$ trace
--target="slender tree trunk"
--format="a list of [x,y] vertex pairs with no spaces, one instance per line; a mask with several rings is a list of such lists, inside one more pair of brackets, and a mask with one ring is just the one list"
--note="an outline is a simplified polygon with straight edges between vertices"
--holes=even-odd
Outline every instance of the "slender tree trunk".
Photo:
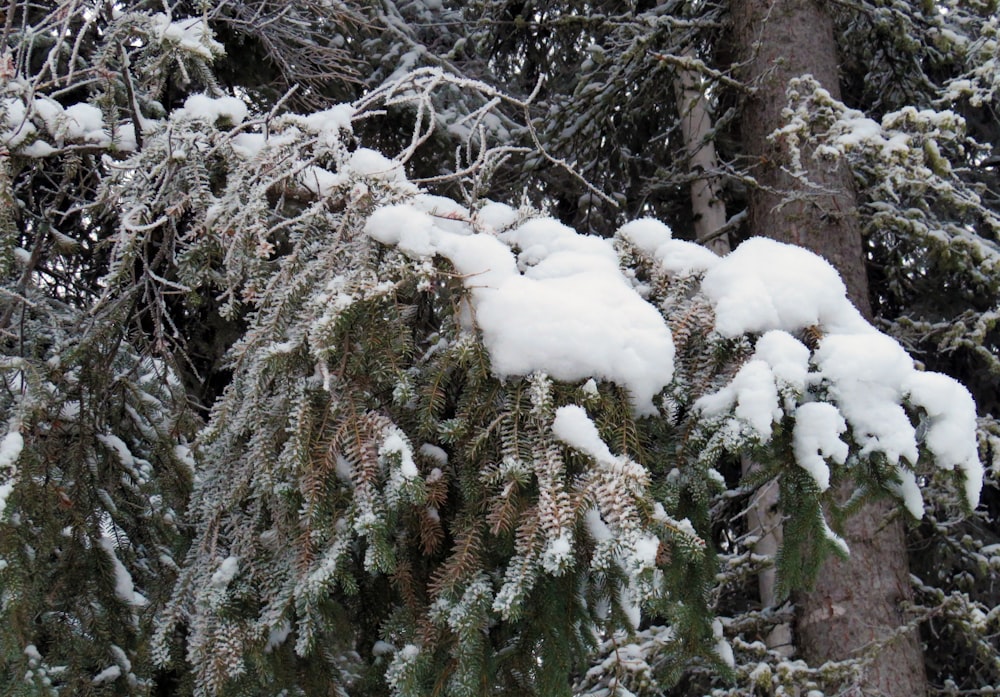
[[[675,94],[678,102],[681,127],[690,172],[694,178],[690,190],[696,237],[698,242],[721,256],[730,252],[729,238],[717,234],[726,224],[725,204],[721,194],[720,178],[717,173],[718,165],[714,141],[711,136],[713,126],[711,113],[705,93],[705,87],[697,71],[680,69],[674,81]],[[683,53],[685,58],[692,58],[696,55],[691,48]]]
[[[840,98],[836,43],[833,24],[822,0],[731,0],[734,36],[745,73],[742,77],[756,88],[744,107],[741,135],[758,185],[750,195],[749,221],[751,233],[804,246],[828,259],[842,274],[851,299],[865,315],[870,316],[870,304],[855,193],[849,172],[844,168],[830,169],[803,152],[802,164],[812,185],[806,185],[780,168],[786,161],[780,143],[769,141],[768,135],[783,124],[781,113],[786,104],[785,89],[790,79],[809,73],[836,98]],[[900,518],[888,519],[893,506],[886,502],[865,507],[850,520],[845,531],[851,553],[849,561],[829,560],[821,571],[814,589],[797,597],[796,647],[812,665],[855,656],[874,642],[885,640],[903,623],[898,604],[911,597],[903,524]],[[901,697],[926,695],[926,678],[919,640],[912,632],[901,634],[882,647],[862,677],[861,687],[865,693]],[[837,492],[842,498],[850,494],[849,489]]]
[[[713,120],[705,89],[705,85],[698,71],[679,69],[674,84],[689,170],[693,178],[690,193],[697,241],[721,256],[732,251],[728,236],[719,232],[726,227],[727,215],[721,188],[716,151],[712,137]],[[781,514],[778,508],[778,488],[774,482],[770,482],[758,491],[747,513],[748,533],[757,539],[752,548],[754,553],[774,560],[780,547],[782,535]],[[758,587],[762,607],[767,608],[776,606],[776,572],[773,566],[762,570],[758,577]],[[786,655],[790,653],[792,637],[790,624],[778,624],[766,637],[767,646]],[[758,466],[751,460],[745,457],[742,464],[743,475],[747,475]],[[682,56],[693,59],[695,52],[689,48]]]

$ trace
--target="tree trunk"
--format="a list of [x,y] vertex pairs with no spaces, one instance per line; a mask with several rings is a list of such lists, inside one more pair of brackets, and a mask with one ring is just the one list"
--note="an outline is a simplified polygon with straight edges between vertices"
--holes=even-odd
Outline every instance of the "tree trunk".
[[[717,234],[726,225],[726,213],[718,170],[718,164],[712,132],[712,117],[701,76],[695,70],[679,69],[674,84],[689,170],[693,177],[690,191],[696,238],[698,242],[720,255],[728,254],[730,250],[728,237]],[[694,59],[695,55],[694,49],[687,49],[683,54],[684,58]]]
[[[756,88],[744,106],[741,135],[758,186],[750,193],[749,216],[750,233],[804,246],[829,260],[844,278],[849,297],[867,317],[871,311],[855,193],[849,172],[843,167],[832,169],[803,153],[802,161],[810,186],[791,176],[780,167],[787,162],[779,142],[768,141],[768,135],[783,125],[782,112],[787,103],[785,90],[789,80],[809,73],[836,98],[840,99],[836,40],[832,21],[819,0],[732,0],[734,36],[745,73],[743,79]],[[903,524],[899,516],[887,522],[892,504],[884,502],[863,508],[848,522],[845,532],[851,552],[848,562],[830,558],[821,571],[814,589],[797,597],[797,648],[811,665],[853,657],[874,643],[885,639],[903,623],[898,603],[911,597]],[[861,678],[860,686],[868,694],[907,697],[926,695],[926,679],[919,639],[909,631],[882,646]],[[850,488],[837,492],[842,498],[850,494]]]
[[[722,257],[731,251],[728,235],[719,233],[726,225],[727,217],[724,199],[721,194],[721,182],[717,172],[719,168],[713,138],[713,119],[701,75],[693,70],[679,69],[674,84],[680,116],[681,129],[692,180],[690,193],[697,241]],[[753,553],[774,560],[780,547],[782,535],[781,514],[778,508],[778,488],[775,482],[770,482],[758,491],[747,512],[748,534],[757,539],[752,547]],[[758,586],[762,608],[773,608],[776,604],[776,569],[772,566],[762,570],[758,576]],[[765,639],[768,648],[789,656],[792,638],[790,625],[783,623],[774,627]],[[751,460],[745,457],[742,463],[744,477],[758,466]],[[694,49],[687,49],[683,54],[684,58],[695,58]]]

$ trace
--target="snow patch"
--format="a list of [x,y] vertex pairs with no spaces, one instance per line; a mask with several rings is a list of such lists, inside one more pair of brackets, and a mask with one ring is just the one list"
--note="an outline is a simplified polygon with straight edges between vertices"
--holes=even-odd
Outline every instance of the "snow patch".
[[271,628],[269,633],[267,642],[264,649],[265,653],[272,653],[274,650],[282,645],[290,634],[292,629],[291,623],[286,619],[276,626]]
[[937,373],[913,371],[904,384],[904,390],[908,393],[910,402],[926,411],[927,426],[924,443],[934,457],[938,466],[948,469],[957,469],[963,473],[965,481],[965,499],[972,509],[978,504],[983,484],[984,468],[979,458],[976,436],[977,423],[975,403],[967,390],[951,377]]
[[631,244],[640,251],[657,261],[661,270],[668,273],[681,276],[702,273],[715,266],[720,260],[716,254],[702,245],[672,238],[672,231],[660,221],[648,217],[627,223],[618,230],[617,235]]
[[443,466],[447,465],[448,461],[448,456],[445,450],[444,450],[438,446],[428,443],[423,443],[419,449],[419,453],[438,465]]
[[763,442],[769,441],[772,434],[772,422],[779,420],[782,416],[774,374],[768,364],[758,359],[752,359],[743,365],[730,383],[715,393],[701,397],[693,405],[706,416],[711,417],[727,413],[735,405],[735,416],[749,425]]
[[750,238],[706,272],[701,288],[713,304],[716,315],[715,329],[723,336],[733,337],[748,333],[760,333],[775,329],[795,331],[819,324],[830,332],[852,332],[871,333],[875,332],[846,297],[846,289],[839,274],[829,262],[802,248],[763,238]]
[[820,492],[827,491],[830,483],[830,469],[823,458],[829,458],[839,464],[845,464],[848,454],[848,446],[840,437],[847,429],[847,425],[837,408],[831,404],[819,402],[814,402],[800,405],[795,412],[795,424],[793,432],[793,451],[797,464],[808,472],[813,478]]
[[221,590],[227,587],[238,571],[239,565],[239,561],[237,557],[233,556],[229,556],[221,562],[220,566],[213,574],[210,581],[210,585],[215,588]]
[[15,430],[8,433],[0,443],[0,474],[4,475],[7,481],[0,484],[0,520],[4,516],[6,501],[12,492],[17,469],[15,464],[23,449],[24,445],[23,436]]
[[379,457],[398,456],[400,461],[399,468],[400,474],[407,479],[412,479],[418,477],[418,470],[414,461],[412,450],[403,433],[396,428],[388,429],[388,433],[379,450]]
[[92,682],[95,685],[113,681],[121,677],[122,672],[120,667],[116,665],[106,668],[93,677]]
[[569,405],[558,408],[552,427],[553,434],[561,441],[580,451],[589,455],[597,461],[603,463],[615,462],[615,458],[606,444],[601,438],[596,426],[583,408],[577,405]]
[[638,295],[620,269],[611,241],[582,235],[551,219],[535,219],[495,236],[464,227],[461,233],[453,231],[459,222],[448,218],[446,226],[415,205],[405,204],[381,208],[369,218],[365,230],[370,237],[420,259],[440,253],[451,261],[472,295],[474,317],[491,358],[492,370],[500,377],[529,375],[540,370],[559,380],[573,381],[596,377],[610,380],[629,389],[636,412],[642,416],[656,413],[652,398],[670,381],[673,373],[674,349],[671,333],[659,312]]
[[919,457],[913,426],[901,404],[908,379],[914,372],[912,359],[894,339],[876,332],[864,334],[833,335],[823,338],[813,358],[819,373],[828,387],[828,392],[850,425],[861,455],[883,452],[891,464],[898,464],[901,457],[914,464]]
[[111,537],[103,536],[98,542],[99,546],[106,552],[112,562],[115,579],[115,594],[122,601],[130,605],[141,607],[148,605],[148,600],[135,590],[133,580],[130,574],[118,557],[115,550],[115,542]]
[[184,51],[209,61],[216,56],[223,55],[225,50],[222,44],[214,40],[212,33],[208,26],[207,22],[200,18],[191,18],[175,21],[163,13],[156,13],[151,18],[153,24],[154,36],[162,42],[172,44]]
[[193,94],[185,100],[182,113],[191,118],[198,118],[207,120],[213,124],[222,119],[230,125],[236,125],[243,122],[248,114],[248,109],[245,103],[238,98],[226,96],[222,97],[213,97],[203,94]]

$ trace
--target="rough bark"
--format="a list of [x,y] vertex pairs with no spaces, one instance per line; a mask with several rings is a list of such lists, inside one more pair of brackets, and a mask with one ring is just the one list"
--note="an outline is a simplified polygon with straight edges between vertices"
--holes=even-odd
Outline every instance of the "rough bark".
[[[855,194],[849,172],[842,168],[830,169],[803,153],[802,163],[811,185],[798,180],[781,168],[786,163],[781,144],[767,137],[783,124],[781,113],[786,104],[785,88],[791,78],[810,74],[836,98],[840,98],[836,40],[832,21],[820,0],[732,0],[733,31],[747,81],[756,87],[744,106],[741,134],[758,185],[750,195],[749,225],[752,233],[803,246],[828,259],[842,274],[850,297],[863,313],[870,316],[870,303]],[[851,519],[844,530],[852,552],[847,562],[831,558],[822,568],[814,589],[797,597],[796,645],[802,656],[814,665],[855,656],[891,635],[903,623],[898,604],[911,597],[903,524],[900,517],[890,519],[891,503],[885,502],[865,507]],[[860,687],[865,693],[898,697],[925,695],[927,688],[921,647],[914,632],[904,632],[881,647],[862,677]]]

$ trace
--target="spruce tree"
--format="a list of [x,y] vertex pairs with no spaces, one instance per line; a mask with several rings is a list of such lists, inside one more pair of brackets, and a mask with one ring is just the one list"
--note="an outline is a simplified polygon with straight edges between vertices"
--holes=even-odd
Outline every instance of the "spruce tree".
[[[902,343],[878,331],[845,300],[849,289],[829,264],[795,247],[751,239],[722,259],[688,241],[687,183],[701,175],[720,182],[733,218],[717,234],[741,240],[747,187],[762,183],[732,127],[748,93],[725,53],[726,7],[672,3],[598,6],[416,3],[350,7],[305,1],[288,3],[10,4],[4,15],[0,135],[5,435],[0,441],[0,664],[5,694],[684,694],[811,691],[837,695],[881,648],[820,667],[786,659],[755,639],[789,618],[789,607],[755,607],[754,574],[777,563],[783,593],[809,585],[825,556],[848,554],[833,491],[847,485],[912,519],[937,564],[918,559],[910,625],[955,661],[928,663],[930,682],[947,690],[978,689],[998,679],[989,578],[997,556],[977,521],[955,522],[977,502],[982,479],[974,404],[959,384],[912,361],[955,373],[990,395],[996,218],[989,154],[972,138],[993,139],[995,19],[986,3],[902,8],[865,4],[831,13],[844,61],[844,99],[801,74],[787,76],[775,164],[807,188],[828,165],[852,173],[871,267],[874,320]],[[699,74],[721,165],[714,173],[688,168],[675,80]],[[786,541],[776,560],[753,555],[739,512],[770,481],[780,486]],[[906,78],[874,92],[851,79],[885,61]],[[998,436],[992,417],[977,422],[984,455]],[[884,39],[901,25],[923,40],[910,45]],[[680,234],[653,220],[625,221],[651,211],[671,219]],[[741,457],[760,465],[739,479]]]

